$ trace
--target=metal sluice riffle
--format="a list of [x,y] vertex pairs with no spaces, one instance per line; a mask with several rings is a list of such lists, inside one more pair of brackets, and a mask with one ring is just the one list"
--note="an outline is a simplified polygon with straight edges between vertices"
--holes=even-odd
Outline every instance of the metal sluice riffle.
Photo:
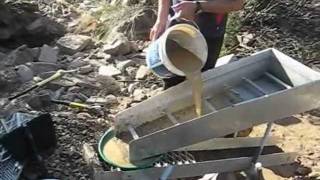
[[[11,154],[0,144],[0,174],[1,180],[17,180],[19,177],[23,169],[23,163],[19,162],[13,158]],[[11,132],[21,126],[21,125],[26,123],[35,117],[27,114],[19,113],[14,113],[11,118],[7,120],[3,119],[1,119],[0,130],[0,137],[6,134]]]

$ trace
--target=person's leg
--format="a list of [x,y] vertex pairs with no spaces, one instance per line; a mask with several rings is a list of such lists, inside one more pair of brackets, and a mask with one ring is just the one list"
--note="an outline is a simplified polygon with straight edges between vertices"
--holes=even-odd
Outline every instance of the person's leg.
[[224,37],[222,36],[223,37],[210,38],[206,38],[207,46],[208,44],[208,55],[207,60],[205,65],[202,69],[202,72],[209,70],[214,68],[218,58],[219,58],[220,53],[223,43]]
[[164,89],[167,89],[180,83],[184,81],[185,79],[185,77],[181,76],[176,76],[169,78],[165,78],[163,79],[164,85]]

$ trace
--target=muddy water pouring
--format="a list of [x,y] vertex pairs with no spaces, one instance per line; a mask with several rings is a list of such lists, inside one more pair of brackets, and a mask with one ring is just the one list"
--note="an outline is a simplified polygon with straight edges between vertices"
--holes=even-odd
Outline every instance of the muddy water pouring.
[[202,98],[202,87],[201,70],[206,62],[208,51],[206,42],[204,38],[200,32],[196,27],[189,24],[178,24],[171,27],[156,41],[151,45],[148,51],[147,58],[147,63],[150,68],[158,75],[163,78],[170,77],[177,75],[182,76],[186,76],[192,85],[192,90],[195,107],[197,115],[200,116],[201,115],[202,107],[201,96]]

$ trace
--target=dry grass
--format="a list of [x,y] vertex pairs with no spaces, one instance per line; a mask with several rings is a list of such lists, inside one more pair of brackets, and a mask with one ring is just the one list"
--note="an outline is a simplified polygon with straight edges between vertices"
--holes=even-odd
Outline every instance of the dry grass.
[[113,6],[106,4],[104,4],[99,10],[92,15],[97,18],[100,22],[96,31],[96,37],[99,39],[104,40],[107,36],[108,34],[114,27],[127,20],[134,16],[137,11],[138,10],[142,8],[141,6]]

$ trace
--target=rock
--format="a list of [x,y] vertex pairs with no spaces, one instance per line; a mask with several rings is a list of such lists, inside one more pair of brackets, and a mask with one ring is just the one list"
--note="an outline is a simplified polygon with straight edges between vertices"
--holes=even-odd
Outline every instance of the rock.
[[158,95],[162,93],[163,89],[161,86],[160,88],[153,90],[148,93],[148,97],[152,97]]
[[139,3],[139,0],[111,0],[110,4],[113,5],[118,5],[127,6],[134,5]]
[[44,62],[33,62],[25,64],[34,72],[34,75],[38,75],[39,74],[48,72],[57,71],[59,68],[56,64]]
[[136,74],[135,78],[141,80],[141,79],[145,79],[147,75],[149,75],[151,72],[148,67],[147,67],[143,65],[141,65],[136,73]]
[[74,69],[89,65],[89,62],[87,61],[82,60],[82,58],[78,58],[74,60],[69,64],[68,69]]
[[80,59],[78,58],[83,59],[87,56],[88,56],[88,54],[84,52],[78,52],[76,53],[71,56],[73,60],[74,59]]
[[133,101],[133,99],[128,97],[119,97],[118,100],[119,102],[118,109],[121,111],[129,107],[130,107],[130,105]]
[[149,8],[145,8],[135,13],[133,17],[117,26],[111,31],[116,32],[120,32],[124,34],[130,40],[145,40],[149,39],[149,34],[150,30],[154,24],[157,16],[155,11],[153,9]]
[[85,65],[87,66],[83,66],[79,68],[79,73],[82,74],[87,74],[91,72],[93,72],[94,68],[90,65]]
[[88,62],[93,66],[98,67],[102,66],[106,66],[108,64],[105,60],[101,59],[90,59]]
[[145,91],[141,89],[138,89],[134,90],[133,96],[133,100],[136,101],[141,101],[145,99],[147,97]]
[[109,65],[107,66],[102,66],[99,68],[99,72],[98,72],[100,76],[115,76],[121,74],[121,71],[113,66],[114,65]]
[[19,65],[17,68],[17,73],[19,76],[20,81],[23,83],[27,82],[32,80],[34,75],[33,71],[27,66],[25,65]]
[[58,59],[58,53],[59,49],[57,48],[53,48],[45,44],[45,45],[42,46],[39,58],[39,61],[42,62],[56,63]]
[[94,54],[93,54],[91,58],[96,59],[103,59],[107,61],[110,59],[111,59],[111,55],[100,51],[98,52]]
[[77,113],[77,118],[83,120],[87,120],[92,119],[92,116],[89,114],[85,112],[80,112],[82,113]]
[[82,147],[82,150],[83,158],[87,164],[89,166],[96,169],[97,168],[101,169],[101,165],[99,159],[93,146],[89,144],[85,143],[84,143]]
[[126,68],[135,64],[132,60],[124,60],[126,61],[121,61],[116,64],[118,65],[116,65],[118,69],[122,72],[124,72]]
[[1,63],[2,61],[6,56],[7,55],[1,52],[0,53],[0,59]]
[[23,45],[10,52],[4,59],[5,65],[10,66],[24,64],[28,62],[32,62],[33,60],[33,54],[27,46],[28,45]]
[[[54,37],[63,35],[65,32],[64,27],[60,24],[46,17],[41,17],[39,18],[38,18],[31,23],[26,26],[26,30],[27,30],[29,34],[33,35],[37,35],[41,37],[46,37],[51,40],[53,40]],[[51,42],[49,41],[48,41],[46,42]]]
[[111,94],[106,96],[106,100],[108,105],[117,104],[118,102],[117,97]]
[[112,33],[108,36],[110,36],[109,41],[108,43],[103,46],[103,51],[108,54],[113,55],[125,55],[133,51],[132,50],[132,45],[130,41],[121,33]]
[[94,103],[103,104],[107,104],[107,102],[106,98],[104,98],[96,96],[90,96],[92,97],[88,97],[90,98],[85,101],[88,103]]
[[128,88],[127,88],[129,93],[132,94],[139,84],[140,83],[137,82],[129,84]]
[[311,173],[312,171],[312,169],[308,167],[305,167],[301,166],[296,169],[296,174],[299,175],[305,176]]
[[48,107],[53,104],[50,101],[50,96],[48,91],[43,90],[38,93],[34,95],[29,96],[27,100],[27,104],[32,108],[35,110],[42,110],[47,107]]
[[109,94],[111,94],[119,92],[121,88],[119,84],[113,77],[109,76],[98,75],[97,80],[101,85],[103,90],[107,92]]
[[150,90],[154,90],[158,89],[158,85],[154,84],[150,87]]
[[39,47],[33,47],[35,48],[31,48],[30,51],[32,52],[34,59],[38,59],[40,55],[40,51],[41,51]]
[[11,68],[6,68],[5,70],[1,71],[0,72],[0,91],[4,90],[7,91],[11,91],[11,90],[16,88],[20,86],[22,84],[19,81],[19,77],[16,71]]
[[92,41],[91,37],[83,35],[68,34],[63,37],[60,38],[57,42],[57,44],[60,49],[63,53],[69,54],[71,55],[81,51],[87,47]]
[[129,76],[133,79],[134,79],[137,71],[137,68],[136,67],[132,67],[130,66],[126,68],[126,71]]

